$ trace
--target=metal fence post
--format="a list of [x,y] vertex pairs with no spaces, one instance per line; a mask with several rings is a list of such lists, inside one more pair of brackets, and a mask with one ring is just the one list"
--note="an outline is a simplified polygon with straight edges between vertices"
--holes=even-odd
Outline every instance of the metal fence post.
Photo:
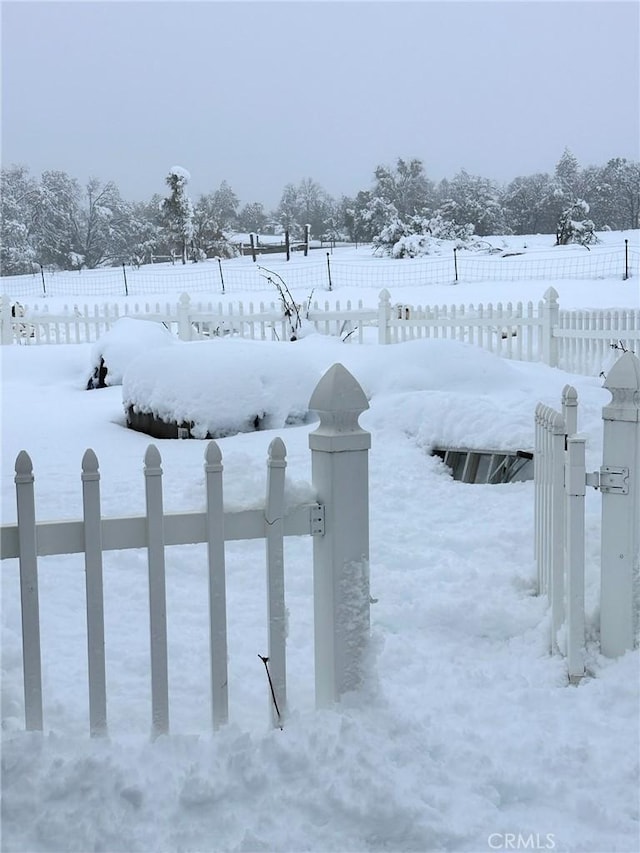
[[638,617],[637,584],[640,571],[640,360],[628,351],[618,359],[605,380],[604,386],[612,395],[612,401],[603,408],[603,463],[599,478],[602,495],[601,585],[600,635],[602,655],[616,657],[634,647]]
[[343,365],[336,363],[325,373],[311,396],[309,407],[319,413],[320,425],[308,436],[312,457],[312,479],[319,501],[325,508],[325,533],[314,537],[314,606],[316,703],[318,707],[328,707],[346,692],[356,689],[362,683],[370,628],[368,455],[372,435],[360,427],[358,418],[369,406],[361,386]]

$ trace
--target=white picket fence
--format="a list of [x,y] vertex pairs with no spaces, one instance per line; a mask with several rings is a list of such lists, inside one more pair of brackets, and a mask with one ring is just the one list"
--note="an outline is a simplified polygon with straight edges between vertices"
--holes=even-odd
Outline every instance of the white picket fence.
[[[28,730],[43,730],[43,709],[38,586],[38,556],[85,553],[90,733],[97,735],[107,732],[107,710],[102,555],[106,550],[146,548],[148,557],[152,734],[169,732],[165,566],[166,546],[206,542],[209,587],[210,659],[210,691],[214,729],[228,720],[225,566],[225,541],[263,538],[266,543],[268,637],[268,669],[272,691],[273,724],[281,725],[287,712],[283,536],[313,535],[315,670],[316,704],[324,708],[360,685],[369,631],[369,544],[368,453],[371,435],[359,427],[358,416],[369,406],[360,385],[341,364],[335,364],[319,381],[308,405],[319,414],[320,424],[309,436],[312,464],[312,485],[318,501],[284,510],[286,447],[279,437],[268,448],[266,500],[263,510],[224,511],[223,504],[223,470],[221,450],[214,440],[207,445],[204,457],[206,511],[170,514],[163,511],[161,454],[153,444],[148,447],[144,460],[146,515],[114,518],[101,516],[99,466],[95,453],[89,448],[82,459],[83,519],[74,521],[37,522],[31,458],[22,450],[15,463],[17,523],[1,526],[0,557],[19,559],[22,617],[25,723]],[[339,601],[335,591],[344,592]]]
[[[558,293],[550,286],[540,302],[437,306],[393,304],[387,289],[380,292],[377,308],[365,308],[361,300],[356,303],[302,302],[297,308],[300,318],[312,325],[317,332],[336,336],[349,343],[377,342],[384,345],[422,338],[454,339],[474,344],[507,358],[528,361],[540,361],[574,373],[597,375],[604,370],[613,348],[640,353],[640,309],[583,311],[564,311],[560,309]],[[20,306],[20,316],[12,316],[9,299],[3,297],[0,309],[0,339],[3,344],[34,344],[83,343],[97,341],[122,315],[163,323],[184,341],[231,334],[250,339],[288,341],[291,337],[291,318],[286,316],[280,303],[232,303],[194,302],[184,293],[177,303],[109,304],[65,307],[61,313],[52,314],[46,306]]]
[[636,645],[640,602],[637,594],[640,577],[640,360],[631,353],[625,353],[616,362],[603,383],[613,398],[603,409],[603,464],[597,472],[587,473],[585,465],[585,437],[577,432],[578,397],[574,388],[567,384],[563,391],[561,412],[539,403],[535,413],[535,552],[539,592],[548,596],[551,609],[551,649],[557,649],[559,633],[564,627],[568,672],[571,680],[578,680],[584,675],[585,625],[585,497],[587,484],[600,490],[602,500],[600,578],[600,648],[604,655],[615,658]]

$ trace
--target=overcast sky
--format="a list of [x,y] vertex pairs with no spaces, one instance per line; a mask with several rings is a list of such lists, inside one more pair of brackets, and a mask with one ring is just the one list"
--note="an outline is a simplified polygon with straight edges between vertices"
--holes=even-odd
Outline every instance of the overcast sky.
[[508,0],[501,2],[357,1],[162,2],[8,2],[2,1],[2,165],[23,164],[37,177],[46,169],[60,169],[84,182],[91,176],[115,181],[126,199],[140,201],[167,190],[164,179],[170,167],[178,164],[191,172],[191,196],[213,191],[226,179],[243,203],[260,200],[268,209],[277,205],[284,185],[310,177],[336,198],[370,188],[377,164],[392,165],[398,157],[418,157],[432,179],[451,178],[461,169],[503,182],[538,171],[552,172],[566,145],[583,165],[602,165],[614,155],[639,160],[640,123],[639,2]]

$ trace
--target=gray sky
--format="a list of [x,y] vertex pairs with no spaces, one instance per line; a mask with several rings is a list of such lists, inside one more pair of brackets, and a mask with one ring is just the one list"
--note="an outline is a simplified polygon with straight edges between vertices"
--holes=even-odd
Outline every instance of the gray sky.
[[140,201],[167,190],[163,179],[173,164],[191,172],[191,196],[213,191],[226,179],[243,203],[257,201],[274,208],[285,185],[310,177],[335,197],[371,187],[376,165],[392,165],[398,157],[420,157],[431,179],[452,178],[460,169],[504,182],[537,171],[552,172],[566,145],[583,165],[601,165],[614,156],[639,159],[640,132],[639,9],[638,2],[520,1],[486,2],[402,2],[291,1],[175,2],[6,2],[2,1],[2,165],[25,164],[35,177],[47,169],[61,169],[84,183],[90,175],[116,182],[125,198]]

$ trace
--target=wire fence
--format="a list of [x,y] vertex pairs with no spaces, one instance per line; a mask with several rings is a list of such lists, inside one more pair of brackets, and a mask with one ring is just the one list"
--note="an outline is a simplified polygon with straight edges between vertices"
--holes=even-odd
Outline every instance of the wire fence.
[[42,268],[31,275],[3,276],[0,281],[1,292],[11,299],[30,297],[71,297],[172,295],[178,290],[193,293],[235,293],[272,290],[272,273],[280,275],[292,292],[309,294],[313,290],[331,291],[346,287],[381,288],[492,281],[623,279],[640,276],[640,252],[626,242],[621,247],[558,247],[554,250],[506,251],[496,254],[485,254],[464,250],[454,250],[446,254],[413,258],[396,259],[372,257],[370,247],[349,251],[350,258],[319,251],[287,261],[282,257],[272,256],[252,262],[251,258],[215,259],[186,265],[160,264],[137,268],[125,266],[73,272]]

